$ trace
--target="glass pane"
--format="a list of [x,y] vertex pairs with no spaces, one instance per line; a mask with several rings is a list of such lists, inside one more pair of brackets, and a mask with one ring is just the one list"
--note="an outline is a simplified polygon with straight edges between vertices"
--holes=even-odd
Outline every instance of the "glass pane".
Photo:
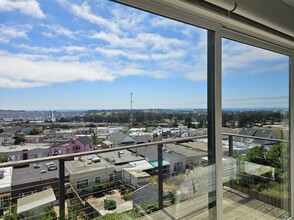
[[[60,158],[71,153],[71,160],[65,162],[66,192],[59,192],[59,161],[43,161],[26,166],[12,169],[10,178],[4,172],[5,178],[11,180],[0,193],[0,218],[4,215],[8,218],[51,218],[42,212],[55,213],[59,208],[59,200],[64,194],[66,198],[65,212],[69,219],[93,219],[100,216],[111,215],[110,219],[145,217],[149,219],[169,218],[198,219],[207,219],[209,215],[209,202],[214,203],[215,197],[208,196],[215,191],[215,164],[209,161],[207,145],[207,31],[199,28],[134,9],[107,0],[91,1],[75,1],[60,0],[56,1],[28,1],[26,8],[10,6],[0,11],[0,110],[0,143],[6,146],[1,149],[3,160],[12,162],[52,156]],[[18,212],[17,205],[22,196],[38,195],[42,197],[42,192],[51,187],[56,199],[48,201],[51,205],[25,213]],[[108,148],[127,147],[136,144],[146,144],[157,140],[173,141],[163,146],[163,160],[158,159],[157,146],[121,150],[107,152]],[[163,197],[158,196],[160,174],[163,174]],[[107,151],[98,155],[91,152],[98,149]],[[163,211],[159,210],[159,201],[163,200]],[[158,166],[162,160],[163,172]],[[189,141],[177,140],[190,137]]]
[[223,159],[224,219],[287,219],[289,215],[289,177],[289,72],[289,57],[273,52],[247,45],[223,38],[223,76],[222,80],[223,90],[222,122],[223,128]]

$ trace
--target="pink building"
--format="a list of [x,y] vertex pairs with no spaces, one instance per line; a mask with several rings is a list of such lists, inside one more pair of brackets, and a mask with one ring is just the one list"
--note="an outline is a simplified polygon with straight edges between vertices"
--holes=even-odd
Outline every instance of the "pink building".
[[93,144],[92,140],[88,137],[79,137],[79,138],[75,140],[70,143],[68,143],[52,146],[50,149],[50,155],[62,155],[66,154],[82,152],[89,151],[93,150]]

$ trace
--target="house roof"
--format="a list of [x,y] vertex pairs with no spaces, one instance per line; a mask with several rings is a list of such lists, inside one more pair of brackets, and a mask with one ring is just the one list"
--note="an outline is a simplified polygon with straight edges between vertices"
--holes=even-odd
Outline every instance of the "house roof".
[[92,142],[92,140],[88,137],[84,136],[80,136],[77,140],[84,144],[84,145],[89,144],[93,143]]
[[56,198],[52,188],[50,188],[41,192],[35,193],[29,196],[24,197],[19,199],[17,199],[17,214],[27,211],[32,209],[46,204],[52,202],[56,200]]
[[[17,168],[13,167],[12,178],[12,186],[14,186],[22,184],[29,183],[37,181],[46,181],[46,180],[58,178],[59,174],[59,165],[58,161],[54,160],[51,161],[55,163],[56,167],[57,165],[57,170],[48,171],[46,166],[47,165],[45,164],[50,162],[39,163],[40,167],[41,168],[34,168],[34,164],[30,164],[29,167]],[[65,170],[65,176],[69,175],[68,174],[67,170]],[[40,172],[43,171],[47,171],[43,173]]]
[[111,133],[108,139],[108,141],[113,142],[111,143],[119,144],[124,138],[128,136],[127,134],[120,133],[118,132],[114,132],[116,133]]
[[130,162],[129,164],[135,168],[142,170],[147,170],[155,168],[150,164],[150,163],[145,160],[139,160],[141,161]]
[[[65,164],[66,169],[68,170],[70,174],[82,174],[88,172],[94,172],[98,170],[100,170],[112,168],[115,166],[109,163],[105,160],[99,157],[95,154],[91,154],[93,155],[84,156],[75,158],[73,161],[66,161]],[[98,158],[101,160],[98,162],[93,162],[92,158]]]
[[[254,136],[264,138],[271,138],[275,139],[276,137],[274,133],[270,130],[260,129],[258,129],[255,134]],[[253,143],[258,144],[270,144],[270,143],[274,144],[275,142],[267,140],[263,140],[255,139],[254,138]]]
[[[129,194],[130,197],[134,204],[140,205],[148,203],[152,201],[158,201],[158,189],[157,185],[151,183],[144,186]],[[165,192],[163,192],[164,196],[165,196],[168,194]]]
[[126,150],[120,150],[118,151],[108,152],[99,154],[99,156],[105,159],[107,158],[111,160],[115,165],[124,164],[135,161],[143,160],[144,158],[138,155],[133,152]]
[[166,149],[169,150],[173,151],[186,157],[187,158],[193,158],[198,157],[200,158],[207,155],[207,152],[203,152],[191,149],[190,149],[187,147],[181,145],[171,144],[166,144]]
[[140,135],[138,136],[133,136],[131,137],[135,140],[137,144],[142,143],[147,143],[151,141],[152,141],[152,137],[149,135]]
[[116,133],[111,133],[108,139],[108,141],[113,142],[115,144],[120,144],[122,143],[124,139],[129,138],[128,142],[131,142],[136,143],[136,141],[131,137],[127,134],[126,134],[115,132]]
[[242,130],[238,133],[241,135],[243,135],[254,136],[257,130],[256,128],[242,128]]

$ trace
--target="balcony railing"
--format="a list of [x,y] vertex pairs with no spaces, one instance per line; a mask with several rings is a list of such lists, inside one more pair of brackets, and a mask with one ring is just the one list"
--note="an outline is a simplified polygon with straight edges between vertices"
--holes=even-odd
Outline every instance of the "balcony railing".
[[[46,187],[50,184],[58,200],[58,207],[59,219],[73,219],[66,211],[66,200],[72,199],[68,192],[68,187],[70,187],[70,175],[65,166],[66,161],[71,161],[75,158],[80,158],[95,155],[117,151],[121,152],[124,150],[131,150],[133,154],[138,156],[138,149],[157,146],[157,159],[157,163],[151,174],[158,176],[156,186],[157,184],[158,203],[157,212],[151,214],[147,212],[153,219],[157,219],[161,216],[166,216],[172,219],[188,218],[193,218],[197,215],[197,219],[205,219],[209,215],[208,210],[208,192],[215,190],[215,181],[213,176],[214,170],[213,166],[199,165],[192,164],[191,167],[195,166],[201,167],[192,175],[188,174],[193,170],[188,168],[188,164],[180,169],[179,163],[174,169],[172,173],[166,164],[164,164],[164,157],[163,153],[170,153],[163,148],[168,144],[192,142],[196,142],[202,139],[207,139],[207,135],[165,140],[114,148],[96,150],[65,155],[59,155],[50,157],[10,162],[0,164],[0,169],[11,167],[16,168],[29,166],[33,164],[37,165],[43,163],[57,161],[56,168],[58,168],[58,176],[52,177],[52,183],[46,183]],[[94,182],[88,182],[87,174],[88,170],[83,171],[83,167],[74,167],[82,172],[78,175],[80,180],[72,190],[71,194],[76,195],[75,199],[81,202],[82,206],[77,206],[79,211],[84,210],[84,212],[89,218],[93,218],[97,212],[91,208],[91,200],[84,199],[94,195],[93,191],[84,189],[90,189]],[[229,184],[224,184],[224,199],[230,198],[236,201],[242,198],[243,204],[257,198],[256,204],[260,202],[266,203],[267,200],[252,194],[248,195],[248,191],[241,191],[230,176]],[[36,188],[32,193],[36,192],[44,185],[40,177],[39,185],[35,186],[29,183],[24,184],[19,180],[23,188],[16,188],[12,178],[12,184],[10,192],[10,200],[5,202],[8,207],[4,207],[4,198],[0,203],[5,209],[9,209],[10,215],[16,207],[12,205],[25,192],[30,188]],[[97,188],[99,194],[108,194],[110,189],[120,188],[120,183],[123,179],[116,176],[109,175],[107,169],[113,169],[115,161],[108,161],[112,163],[106,166],[106,175],[107,179],[96,178]],[[191,186],[182,198],[177,198],[173,190],[168,191],[173,193],[167,195],[164,191],[164,182],[178,181],[175,177],[180,173],[188,177],[183,184]],[[223,138],[228,140],[228,148],[226,157],[234,157],[234,138],[251,139],[256,139],[264,141],[270,141],[274,143],[289,143],[285,140],[275,139],[224,133]],[[281,201],[282,205],[272,206],[276,213],[280,213],[279,217],[286,215],[287,211],[283,205],[285,201]],[[202,180],[208,183],[200,185],[201,180],[198,172],[211,172]],[[237,209],[239,208],[231,203],[232,207],[229,208],[224,205],[224,215],[228,214],[227,210]],[[238,163],[235,163],[237,168],[230,167],[229,173],[240,168]],[[101,187],[100,183],[107,183],[111,183],[108,187]],[[19,191],[19,196],[13,196],[13,190]],[[33,213],[32,219],[37,218],[40,213]],[[202,149],[197,149],[197,152],[206,152]],[[174,205],[176,197],[180,202]],[[26,178],[30,178],[29,172]],[[49,167],[45,172],[49,172]],[[130,188],[135,187],[130,184]],[[168,199],[169,203],[165,204]],[[205,169],[200,168],[205,166]]]

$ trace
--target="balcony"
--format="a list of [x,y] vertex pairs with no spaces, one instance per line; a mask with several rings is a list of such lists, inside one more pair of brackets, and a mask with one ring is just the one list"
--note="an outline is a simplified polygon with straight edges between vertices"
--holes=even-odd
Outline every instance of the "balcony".
[[[9,178],[9,172],[13,173],[11,185],[1,189],[1,203],[3,208],[5,219],[16,215],[28,219],[54,219],[55,214],[60,219],[98,219],[105,215],[114,218],[123,217],[133,219],[211,219],[213,214],[211,211],[214,207],[215,201],[214,193],[216,188],[215,179],[215,166],[210,164],[208,157],[209,147],[205,144],[208,136],[195,136],[193,137],[174,139],[135,145],[64,155],[0,164],[0,168],[4,171],[4,178]],[[279,143],[288,144],[289,141],[251,136],[223,133],[223,152],[223,218],[228,219],[284,219],[288,217],[289,199],[285,191],[276,191],[276,194],[258,189],[262,186],[269,189],[271,184],[275,183],[287,188],[287,184],[280,179],[273,172],[277,167],[242,160],[245,150],[236,145],[241,138],[256,139],[266,142],[271,140],[274,145]],[[131,156],[138,157],[138,162],[133,162],[133,168],[129,165],[113,165],[113,161],[98,156],[113,152],[117,153],[118,158],[122,158],[127,150]],[[139,162],[150,148],[156,156],[152,160],[158,163]],[[180,162],[173,163],[181,158],[180,156],[185,155],[184,150],[188,152],[184,158],[185,164],[182,168],[178,166]],[[57,170],[45,169],[54,163],[58,165]],[[106,209],[104,202],[106,200],[115,202]],[[171,156],[180,149],[182,153],[177,156]],[[203,149],[203,144],[206,145],[207,150]],[[248,147],[245,152],[251,151]]]

